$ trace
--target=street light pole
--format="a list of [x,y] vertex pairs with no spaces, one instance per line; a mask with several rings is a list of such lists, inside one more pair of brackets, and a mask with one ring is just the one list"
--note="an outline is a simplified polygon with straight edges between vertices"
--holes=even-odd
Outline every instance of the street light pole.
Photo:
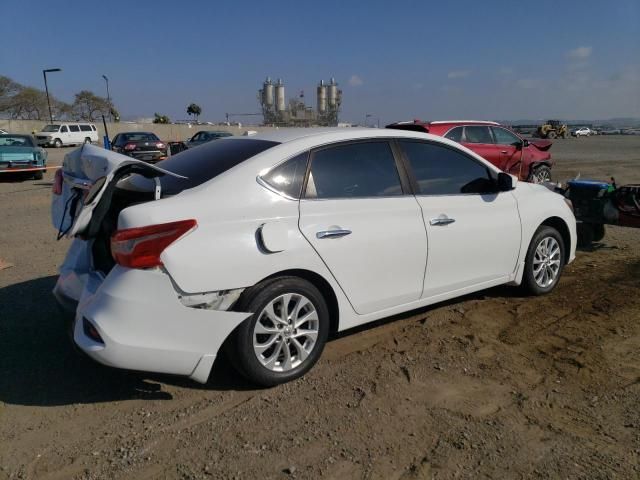
[[107,99],[109,107],[109,117],[111,123],[113,121],[112,116],[112,109],[110,97],[109,88],[109,81],[107,76],[102,74],[102,78],[106,81]]
[[59,68],[54,68],[52,69],[44,69],[43,72],[45,87],[48,106],[48,109],[50,118],[50,122],[53,123],[52,112],[50,103],[50,99],[48,90],[47,77],[47,73],[52,72],[59,72],[62,70]]

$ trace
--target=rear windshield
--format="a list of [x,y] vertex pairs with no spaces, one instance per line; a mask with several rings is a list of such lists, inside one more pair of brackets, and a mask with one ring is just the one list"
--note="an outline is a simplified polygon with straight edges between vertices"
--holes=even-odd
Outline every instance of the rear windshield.
[[279,144],[278,142],[253,139],[235,139],[231,138],[213,142],[207,143],[195,149],[189,149],[158,163],[157,166],[188,178],[182,179],[166,175],[161,177],[161,181],[163,194],[174,195],[186,189],[192,188],[210,180],[246,160],[262,152]]
[[159,141],[159,139],[154,133],[142,132],[137,133],[131,133],[121,134],[124,140],[128,142],[149,141]]
[[29,136],[17,135],[0,135],[0,146],[25,147],[34,147],[33,142]]

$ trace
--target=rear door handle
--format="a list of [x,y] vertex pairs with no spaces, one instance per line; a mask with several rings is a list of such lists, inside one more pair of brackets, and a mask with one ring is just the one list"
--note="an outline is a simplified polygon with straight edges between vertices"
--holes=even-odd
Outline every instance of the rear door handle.
[[333,230],[320,231],[315,234],[318,239],[333,238],[338,238],[343,237],[352,233],[352,230],[342,229],[331,229]]
[[447,217],[446,215],[441,215],[435,218],[434,218],[429,221],[430,225],[435,226],[442,226],[450,224],[455,222],[455,219]]
[[505,154],[509,153],[505,150],[504,150],[499,153]]

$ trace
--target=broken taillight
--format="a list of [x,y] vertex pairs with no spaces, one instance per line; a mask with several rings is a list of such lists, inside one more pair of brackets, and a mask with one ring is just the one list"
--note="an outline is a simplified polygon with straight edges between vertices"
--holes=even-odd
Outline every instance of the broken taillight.
[[132,268],[151,268],[161,266],[160,255],[167,247],[197,226],[196,219],[188,219],[179,221],[142,227],[119,230],[114,233],[111,238],[111,252],[116,263],[122,266]]
[[54,176],[54,180],[52,186],[52,193],[55,195],[60,195],[62,194],[63,186],[63,173],[61,168],[57,169]]

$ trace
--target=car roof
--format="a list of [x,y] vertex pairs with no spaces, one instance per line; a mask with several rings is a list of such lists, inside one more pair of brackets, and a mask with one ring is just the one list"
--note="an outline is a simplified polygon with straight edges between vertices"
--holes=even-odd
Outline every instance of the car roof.
[[424,139],[429,137],[440,140],[440,137],[432,136],[425,133],[400,130],[379,129],[375,128],[329,127],[325,128],[284,128],[265,132],[261,132],[250,136],[234,137],[235,138],[240,138],[272,141],[280,143],[286,143],[304,139],[308,140],[314,143],[320,143],[338,141],[345,141],[353,139],[403,137]]

